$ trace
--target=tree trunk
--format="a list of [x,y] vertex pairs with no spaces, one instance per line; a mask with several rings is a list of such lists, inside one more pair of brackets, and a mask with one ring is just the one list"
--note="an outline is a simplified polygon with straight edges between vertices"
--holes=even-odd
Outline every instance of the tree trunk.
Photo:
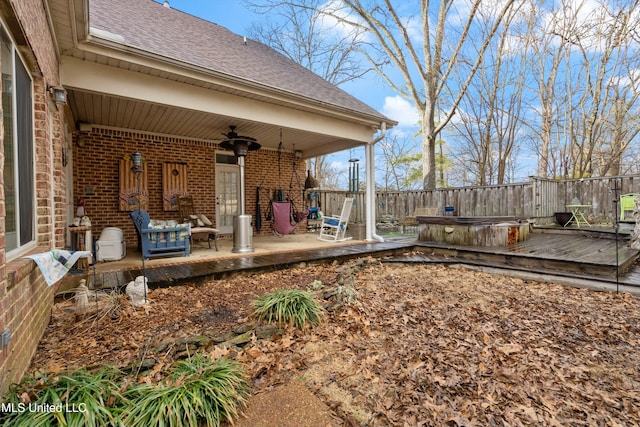
[[437,135],[435,133],[434,110],[432,107],[430,110],[428,102],[423,116],[422,129],[423,133],[422,152],[423,178],[423,190],[432,190],[436,188],[437,181],[436,176],[436,168],[435,143]]

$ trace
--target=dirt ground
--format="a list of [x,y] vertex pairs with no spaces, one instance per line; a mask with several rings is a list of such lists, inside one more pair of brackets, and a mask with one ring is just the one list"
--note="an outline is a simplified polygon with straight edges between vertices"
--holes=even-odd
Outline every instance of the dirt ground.
[[345,265],[310,266],[207,283],[197,287],[189,285],[151,290],[148,309],[133,309],[124,296],[118,297],[120,307],[103,313],[99,322],[82,321],[69,311],[69,301],[55,305],[51,322],[32,362],[32,370],[58,371],[108,363],[123,367],[147,360],[148,371],[140,371],[141,380],[157,380],[171,360],[166,353],[153,352],[168,340],[197,335],[216,336],[251,321],[251,302],[257,296],[281,288],[313,288],[320,298],[330,288],[340,289],[345,304],[326,314],[323,325],[304,331],[287,328],[270,339],[253,339],[241,349],[211,344],[205,350],[213,357],[230,356],[242,361],[252,384],[252,397],[239,426],[348,426],[407,425],[442,426],[530,425],[569,426],[640,425],[640,352],[640,298],[626,294],[603,293],[438,265],[383,264],[371,259],[365,266],[345,271]]

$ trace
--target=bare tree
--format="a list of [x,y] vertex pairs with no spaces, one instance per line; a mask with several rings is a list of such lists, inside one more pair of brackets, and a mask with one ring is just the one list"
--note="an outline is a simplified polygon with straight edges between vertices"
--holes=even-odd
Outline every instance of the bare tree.
[[[471,174],[475,179],[471,184],[481,185],[494,184],[503,184],[509,180],[508,168],[514,169],[515,160],[513,155],[517,140],[516,135],[522,125],[521,114],[526,76],[522,71],[525,67],[523,49],[527,50],[511,32],[503,31],[494,37],[490,48],[485,52],[483,64],[479,67],[475,78],[467,90],[458,107],[458,118],[451,123],[458,140],[456,157],[469,159],[462,167],[472,169]],[[484,29],[489,30],[492,24],[492,17],[481,14],[478,20],[480,32]],[[514,18],[510,13],[506,20],[510,22]]]
[[600,143],[595,152],[594,167],[597,174],[601,176],[610,175],[620,175],[625,173],[623,159],[624,155],[640,132],[640,112],[638,99],[640,94],[637,87],[640,82],[629,79],[628,84],[617,81],[612,82],[606,90],[610,93],[608,97],[612,100],[608,104],[605,111],[601,135],[599,139]]
[[[519,167],[516,158],[526,137],[521,126],[528,127],[527,137],[538,157],[537,175],[574,177],[620,173],[633,170],[640,130],[639,80],[640,0],[559,0],[548,2],[533,0],[423,0],[412,4],[391,0],[265,0],[269,8],[278,8],[291,24],[303,16],[313,17],[316,24],[308,27],[310,33],[297,32],[290,40],[300,42],[322,29],[332,28],[330,32],[361,42],[351,50],[353,60],[361,53],[368,59],[369,64],[393,90],[413,104],[419,113],[422,142],[422,187],[429,190],[437,186],[438,158],[436,151],[440,133],[455,124],[459,134],[465,134],[467,147],[463,149],[452,140],[449,145],[459,147],[451,159],[475,170],[464,170],[465,179],[472,177],[477,184],[507,182]],[[314,52],[329,52],[314,44],[305,42],[296,60],[302,63]],[[294,49],[281,42],[282,50],[292,53]]]
[[634,105],[637,113],[637,95],[629,96],[629,88],[625,88],[625,82],[629,82],[637,88],[637,75],[627,75],[629,62],[637,59],[638,49],[630,46],[631,35],[638,31],[638,0],[632,2],[622,1],[600,2],[597,8],[582,10],[593,3],[584,2],[567,4],[573,14],[573,24],[564,35],[568,45],[565,73],[568,105],[564,127],[566,136],[569,175],[573,177],[591,176],[609,171],[611,162],[617,162],[623,151],[638,133],[637,127],[638,123],[634,118]]
[[398,191],[415,189],[420,185],[421,175],[420,160],[421,156],[420,152],[414,150],[415,144],[415,139],[393,133],[380,142],[381,152],[380,157],[383,161],[378,164],[381,164],[384,182],[377,186],[387,191]]
[[[475,32],[476,19],[481,9],[483,0],[474,0],[464,3],[451,0],[441,0],[433,4],[426,0],[420,1],[419,22],[401,15],[401,8],[390,0],[367,2],[359,0],[344,0],[337,2],[347,8],[324,9],[326,13],[354,27],[366,29],[377,41],[377,45],[391,61],[392,69],[374,64],[376,70],[396,92],[410,101],[421,115],[422,139],[423,189],[432,189],[436,187],[436,144],[439,134],[453,117],[460,102],[483,61],[483,56],[495,34],[503,24],[504,19],[514,7],[515,0],[503,0],[500,7],[494,7],[492,25],[486,33]],[[449,86],[451,77],[455,72],[468,78],[454,88]],[[479,47],[474,50],[475,58],[466,54],[469,43],[481,39]],[[436,124],[436,114],[440,108],[444,111]],[[462,7],[465,3],[470,7],[466,11]]]
[[523,38],[529,63],[522,72],[532,77],[528,87],[536,99],[529,103],[524,122],[529,128],[532,145],[538,156],[538,176],[577,177],[620,173],[626,168],[623,160],[638,134],[638,43],[635,38],[638,33],[638,1],[614,0],[560,0],[556,2],[542,2],[531,0],[528,5],[530,30]]
[[572,19],[566,14],[569,9],[560,4],[554,9],[545,9],[538,0],[530,0],[527,6],[529,12],[527,21],[528,31],[522,35],[521,42],[528,62],[523,71],[533,77],[529,88],[537,96],[537,101],[532,101],[527,113],[530,118],[522,123],[528,126],[532,134],[533,148],[538,153],[537,175],[541,177],[547,177],[551,174],[557,174],[556,165],[560,164],[557,150],[553,150],[554,140],[559,122],[559,114],[558,95],[562,96],[558,83],[561,67],[564,63],[567,40],[567,35],[557,33],[558,29],[563,32],[572,27],[569,23]]
[[[310,0],[267,0],[268,8],[280,7],[288,18],[303,11],[318,12],[340,24],[341,29],[353,29],[359,36],[367,32],[357,50],[365,55],[374,69],[395,91],[413,104],[421,116],[423,183],[424,189],[433,189],[436,185],[436,156],[435,149],[439,134],[454,116],[457,107],[483,61],[483,56],[492,39],[515,4],[517,0],[501,0],[493,3],[482,0],[470,0],[466,2],[443,0],[436,2],[420,0],[419,11],[409,11],[405,16],[401,13],[407,6],[407,2],[394,2],[390,0],[338,0],[326,2]],[[476,18],[481,9],[491,3],[493,22],[486,33],[475,32]],[[448,86],[451,76],[457,71],[459,75],[466,75],[467,79],[454,88]],[[478,39],[482,41],[473,52],[476,56],[467,55],[467,46]],[[435,118],[438,108],[442,108],[443,112],[437,125]],[[380,62],[380,52],[388,60]],[[372,39],[370,47],[363,42]]]
[[265,15],[265,20],[252,24],[248,29],[248,36],[268,45],[337,86],[362,77],[374,69],[358,53],[366,47],[367,43],[364,37],[364,30],[360,28],[345,26],[321,13],[321,8],[325,0],[297,0],[293,2],[278,0],[265,0],[260,2],[246,1],[245,3],[254,10]]
[[338,170],[329,160],[329,156],[318,156],[311,161],[311,169],[313,172],[314,176],[318,181],[319,187],[325,189],[338,190],[340,187],[340,182],[344,177],[344,173],[341,174]]

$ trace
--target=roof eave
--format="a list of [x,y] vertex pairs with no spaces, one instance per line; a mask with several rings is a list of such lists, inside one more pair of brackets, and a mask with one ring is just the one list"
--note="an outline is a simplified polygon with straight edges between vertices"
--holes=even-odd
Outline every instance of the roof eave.
[[347,108],[304,96],[296,93],[232,75],[220,72],[123,44],[116,35],[110,35],[105,32],[103,36],[95,30],[91,28],[85,41],[78,46],[79,49],[96,54],[126,62],[155,69],[177,75],[182,77],[220,86],[272,100],[272,102],[285,103],[305,109],[310,109],[323,114],[341,117],[370,125],[373,129],[378,130],[383,121],[388,129],[399,123],[379,114],[372,114]]

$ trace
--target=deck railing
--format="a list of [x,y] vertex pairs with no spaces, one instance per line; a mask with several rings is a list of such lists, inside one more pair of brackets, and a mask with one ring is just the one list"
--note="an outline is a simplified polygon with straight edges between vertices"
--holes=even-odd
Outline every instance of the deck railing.
[[[385,216],[402,222],[419,207],[432,207],[443,213],[447,205],[455,208],[455,213],[460,216],[511,216],[534,219],[538,223],[546,223],[553,222],[554,213],[567,211],[566,205],[571,204],[576,198],[583,204],[592,205],[587,214],[594,222],[613,222],[619,211],[616,202],[616,195],[631,193],[640,193],[640,175],[559,180],[532,177],[528,182],[500,185],[446,188],[429,191],[410,191],[388,192],[380,191],[376,193],[376,216],[378,222]],[[327,215],[339,214],[345,197],[355,197],[356,201],[351,218],[351,222],[364,222],[365,214],[365,192],[354,193],[339,191],[319,190],[317,202],[320,210]]]

